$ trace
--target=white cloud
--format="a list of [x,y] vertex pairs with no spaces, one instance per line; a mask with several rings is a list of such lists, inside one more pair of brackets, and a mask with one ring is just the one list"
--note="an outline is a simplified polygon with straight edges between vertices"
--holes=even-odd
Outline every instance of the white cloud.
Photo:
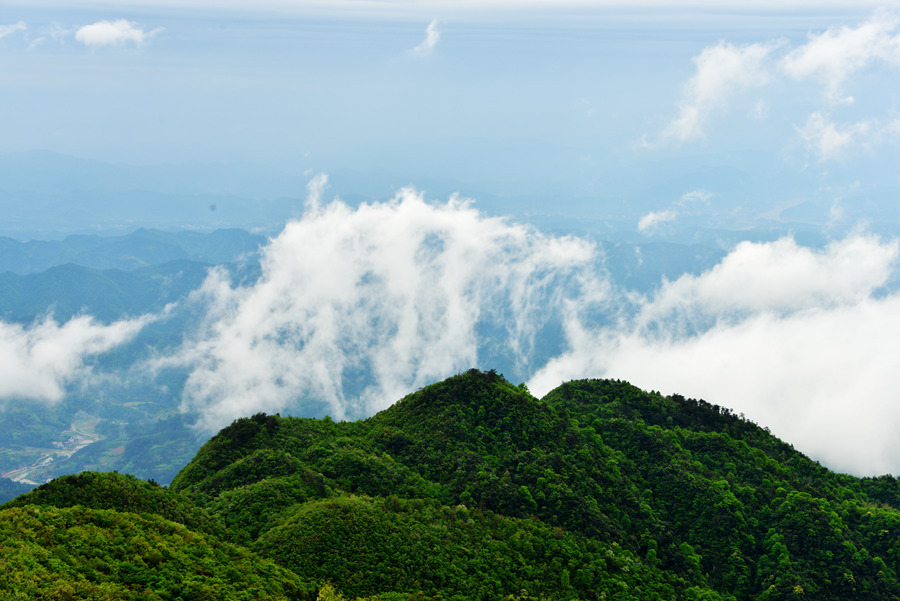
[[708,205],[710,200],[715,194],[703,189],[698,189],[687,193],[683,194],[677,204],[681,206],[686,206],[700,204]]
[[438,28],[438,21],[435,19],[430,22],[426,29],[426,36],[424,40],[412,50],[412,54],[419,56],[430,56],[440,39],[441,33]]
[[806,44],[792,51],[782,60],[781,65],[788,74],[797,79],[816,78],[825,85],[827,95],[833,100],[839,100],[838,96],[846,80],[853,74],[877,60],[885,61],[900,66],[900,34],[895,33],[900,20],[886,12],[880,10],[869,20],[854,28],[846,26],[829,29],[819,35],[812,35]]
[[841,126],[829,121],[820,111],[811,114],[802,128],[798,128],[798,132],[808,146],[816,152],[823,161],[837,158],[850,147],[868,138],[869,134],[876,130],[872,123],[867,121]]
[[20,21],[12,25],[0,25],[0,39],[1,39],[18,31],[23,31],[27,30],[27,26],[24,21]]
[[900,294],[880,295],[878,291],[896,267],[899,243],[856,234],[819,252],[798,246],[793,240],[740,245],[715,268],[699,276],[686,275],[667,285],[641,306],[636,319],[610,327],[594,328],[574,310],[566,322],[569,351],[549,362],[528,384],[539,395],[567,379],[604,376],[626,379],[644,388],[703,398],[745,414],[834,469],[863,474],[900,472],[896,429],[900,421],[900,383],[897,379],[894,348],[900,332]]
[[651,212],[641,218],[638,224],[638,230],[643,233],[647,233],[653,231],[661,224],[675,220],[677,216],[676,212],[671,210],[662,210],[664,211]]
[[802,309],[854,303],[868,297],[888,279],[898,255],[898,242],[882,243],[873,237],[853,236],[830,244],[823,253],[799,246],[791,237],[764,244],[748,242],[741,243],[715,267],[699,276],[688,274],[664,285],[642,312],[640,320],[644,323],[665,321],[694,312],[722,319],[735,314],[796,311]]
[[106,325],[97,324],[88,316],[76,317],[61,325],[51,318],[27,327],[17,324],[0,322],[0,402],[12,399],[28,399],[46,402],[58,402],[63,396],[67,385],[83,378],[90,373],[90,368],[84,364],[87,358],[103,353],[131,340],[149,321],[148,317],[138,319],[121,321]]
[[130,43],[141,45],[164,29],[158,28],[148,32],[138,27],[136,23],[123,19],[114,21],[102,20],[90,25],[84,26],[78,29],[75,35],[76,40],[90,47],[111,46],[120,46]]
[[[895,342],[900,336],[900,294],[886,292],[885,285],[896,274],[900,243],[857,233],[819,250],[802,247],[792,239],[738,245],[717,266],[700,275],[684,275],[645,298],[611,288],[593,245],[581,239],[549,237],[528,227],[485,216],[460,199],[434,205],[409,188],[390,201],[351,208],[339,201],[322,202],[325,178],[314,179],[303,218],[290,224],[263,249],[261,278],[250,286],[233,283],[223,271],[214,271],[192,299],[206,314],[175,356],[160,360],[160,365],[182,365],[191,372],[183,391],[183,409],[199,414],[198,426],[211,432],[241,415],[294,409],[321,402],[335,418],[364,416],[383,408],[415,388],[479,364],[485,347],[519,359],[532,391],[540,395],[567,379],[589,377],[622,377],[641,387],[703,398],[743,413],[831,467],[863,474],[900,470],[896,426],[900,419],[900,381],[896,380]],[[562,352],[538,366],[535,358],[547,350],[536,343],[536,333],[550,323],[563,327]]]
[[[873,144],[881,140],[881,135],[893,133],[890,126],[880,128],[879,123],[887,120],[876,115],[842,125],[832,123],[824,114],[836,107],[871,106],[864,97],[861,102],[845,91],[854,74],[879,64],[900,67],[900,17],[881,9],[866,21],[855,26],[832,27],[820,33],[810,34],[806,42],[776,58],[775,53],[785,47],[785,42],[759,43],[737,46],[724,42],[706,48],[694,58],[696,72],[686,85],[677,118],[662,130],[661,138],[687,141],[703,137],[711,114],[725,110],[732,98],[748,90],[775,82],[785,84],[785,75],[797,81],[819,82],[824,86],[827,111],[814,107],[806,124],[796,130],[823,161],[839,158],[845,150],[856,144]],[[772,107],[761,98],[748,112],[751,117],[760,120],[767,119]]]
[[687,84],[681,104],[679,116],[664,130],[663,136],[685,141],[703,136],[704,125],[710,114],[723,108],[731,97],[738,92],[766,84],[770,78],[766,62],[776,45],[757,43],[739,47],[723,41],[714,46],[707,47],[693,59],[696,66],[696,73]]
[[200,427],[212,431],[242,415],[285,410],[302,400],[328,403],[332,417],[358,416],[381,409],[415,388],[477,365],[480,341],[476,329],[479,323],[492,326],[493,345],[526,362],[534,355],[534,336],[549,316],[559,315],[567,294],[573,274],[583,275],[594,256],[594,246],[584,240],[546,236],[528,227],[485,216],[455,197],[445,204],[428,204],[419,193],[407,188],[389,202],[362,205],[355,210],[338,201],[321,203],[322,178],[312,182],[305,217],[290,223],[263,251],[261,279],[250,287],[234,286],[223,272],[213,272],[193,299],[206,308],[206,318],[173,361],[192,370],[184,389],[184,408],[201,412]]

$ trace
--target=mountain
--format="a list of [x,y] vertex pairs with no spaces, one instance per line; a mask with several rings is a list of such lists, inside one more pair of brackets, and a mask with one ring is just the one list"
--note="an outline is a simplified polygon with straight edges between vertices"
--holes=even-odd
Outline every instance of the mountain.
[[109,269],[130,270],[176,261],[190,261],[207,264],[234,262],[243,257],[253,258],[267,238],[238,229],[220,229],[210,232],[177,231],[173,232],[141,228],[125,235],[102,236],[96,235],[70,235],[61,240],[39,240],[21,241],[6,236],[0,237],[0,273],[9,272],[23,275],[39,273],[56,266],[70,264],[101,270]]
[[0,274],[0,318],[7,322],[29,323],[49,313],[60,323],[80,314],[85,314],[107,323],[121,319],[151,313],[161,312],[168,303],[182,300],[193,290],[200,286],[207,276],[210,265],[186,260],[177,260],[158,265],[127,271],[116,269],[100,270],[69,263],[52,267],[38,274],[19,275],[8,272]]
[[166,488],[117,473],[88,473],[58,478],[0,507],[1,590],[32,599],[65,591],[69,598],[186,599],[335,599],[361,597],[387,599],[681,599],[769,601],[779,599],[895,599],[900,597],[900,511],[900,487],[892,476],[861,479],[829,471],[750,421],[706,401],[648,393],[618,380],[587,380],[566,383],[539,400],[494,372],[470,371],[417,391],[369,419],[353,422],[260,415],[239,419],[208,441]]

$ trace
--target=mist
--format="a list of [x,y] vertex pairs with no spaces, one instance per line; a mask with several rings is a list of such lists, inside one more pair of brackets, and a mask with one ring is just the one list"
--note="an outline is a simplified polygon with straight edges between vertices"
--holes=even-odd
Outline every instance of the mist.
[[93,373],[90,359],[131,341],[152,318],[148,316],[105,324],[97,323],[91,316],[81,315],[61,324],[49,316],[30,325],[0,322],[0,406],[14,400],[53,404],[63,399],[69,386],[88,383]]

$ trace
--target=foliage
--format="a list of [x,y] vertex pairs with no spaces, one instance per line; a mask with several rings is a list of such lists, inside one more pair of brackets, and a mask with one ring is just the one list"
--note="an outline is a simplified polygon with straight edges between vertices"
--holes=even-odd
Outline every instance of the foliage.
[[[354,423],[260,415],[238,420],[207,442],[167,489],[116,474],[86,474],[53,482],[17,499],[3,511],[89,511],[82,506],[143,530],[158,522],[185,524],[202,540],[219,542],[251,564],[269,559],[281,568],[280,576],[298,584],[295,593],[321,599],[556,599],[691,599],[757,601],[805,598],[836,600],[900,599],[900,511],[900,486],[892,476],[863,479],[832,473],[743,417],[704,401],[644,392],[624,382],[597,379],[565,383],[540,401],[495,373],[472,370],[413,393],[379,415]],[[87,563],[73,560],[67,581],[117,587],[123,575],[122,561],[137,565],[135,556],[120,555],[109,561],[105,581],[86,576]],[[10,549],[11,573],[34,569],[35,549]],[[261,585],[273,598],[294,593]],[[210,573],[219,574],[234,560],[227,556]],[[94,542],[77,547],[87,557]],[[50,576],[34,576],[47,589]]]
[[163,488],[155,483],[138,480],[133,476],[116,473],[84,472],[76,475],[63,476],[40,486],[6,504],[3,508],[24,507],[29,505],[65,508],[79,505],[96,509],[104,509],[141,514],[148,513],[179,523],[193,530],[220,537],[227,535],[221,517],[209,513],[186,496]]
[[683,580],[654,568],[615,543],[607,544],[546,525],[540,521],[508,518],[495,513],[460,506],[450,507],[431,500],[345,496],[296,505],[279,524],[257,540],[258,552],[311,579],[331,582],[344,594],[361,595],[379,591],[416,591],[455,598],[498,599],[508,595],[536,595],[549,598],[592,598],[691,599]]
[[67,508],[25,506],[0,510],[0,590],[4,599],[158,600],[162,599],[247,601],[260,600],[315,599],[315,590],[290,572],[241,548],[209,538],[157,516],[91,509],[78,506]]

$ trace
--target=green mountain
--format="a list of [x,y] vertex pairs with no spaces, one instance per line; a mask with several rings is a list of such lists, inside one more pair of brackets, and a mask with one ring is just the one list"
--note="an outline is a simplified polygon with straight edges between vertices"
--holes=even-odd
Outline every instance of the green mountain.
[[31,599],[354,599],[578,599],[657,600],[900,599],[900,487],[892,476],[863,479],[830,472],[761,428],[726,409],[705,402],[644,392],[624,382],[605,380],[567,382],[540,400],[495,373],[473,370],[422,389],[369,419],[352,423],[261,415],[238,420],[207,442],[166,488],[116,473],[86,473],[58,478],[0,507],[0,591]]

